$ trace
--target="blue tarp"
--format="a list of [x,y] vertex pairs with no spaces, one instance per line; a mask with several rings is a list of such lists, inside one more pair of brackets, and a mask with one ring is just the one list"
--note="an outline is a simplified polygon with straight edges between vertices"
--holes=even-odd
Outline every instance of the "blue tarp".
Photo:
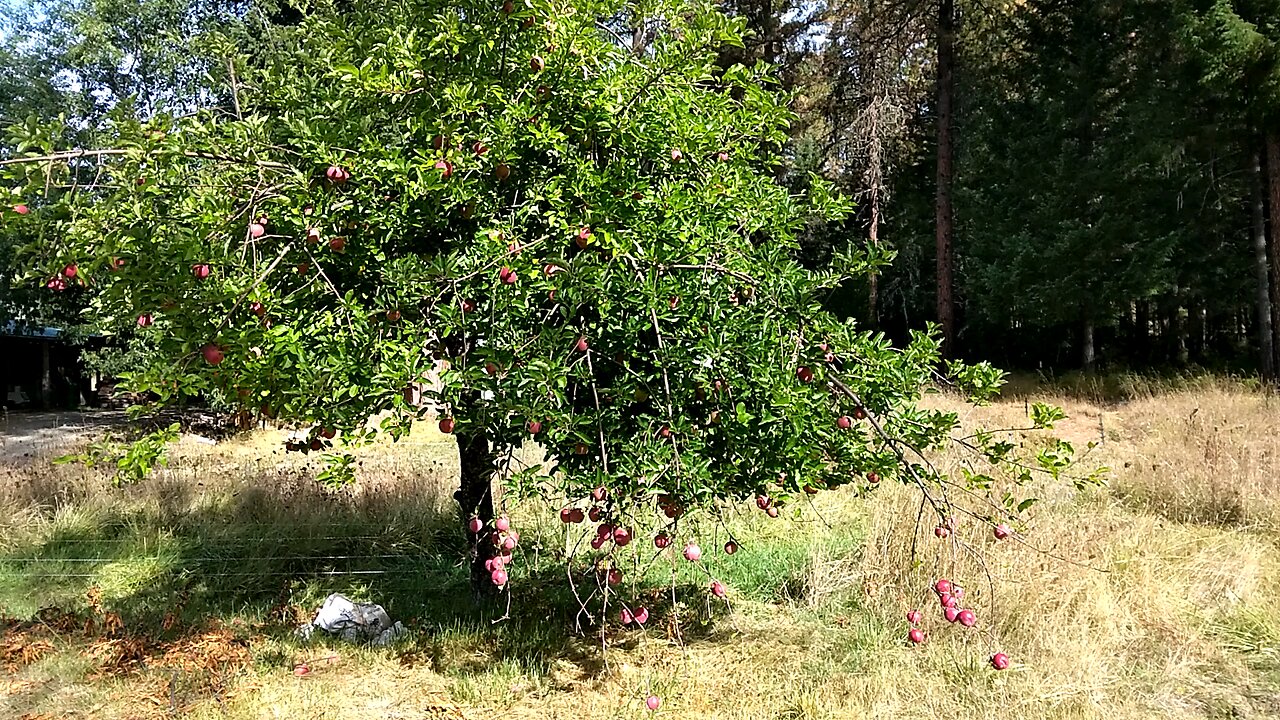
[[49,327],[42,327],[20,326],[14,321],[10,321],[0,325],[0,336],[24,337],[54,339],[60,337],[63,333],[62,329]]

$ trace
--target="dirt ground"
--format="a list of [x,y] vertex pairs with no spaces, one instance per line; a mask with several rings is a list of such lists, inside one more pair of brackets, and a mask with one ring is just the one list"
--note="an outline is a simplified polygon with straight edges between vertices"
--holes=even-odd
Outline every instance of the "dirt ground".
[[25,411],[0,413],[0,461],[13,462],[23,458],[46,457],[63,451],[107,428],[122,427],[127,424],[126,412],[122,410],[77,410],[73,411]]

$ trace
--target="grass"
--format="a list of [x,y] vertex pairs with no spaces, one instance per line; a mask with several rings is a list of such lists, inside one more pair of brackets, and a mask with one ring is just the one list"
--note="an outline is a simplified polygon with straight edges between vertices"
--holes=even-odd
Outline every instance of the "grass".
[[[986,568],[913,526],[918,498],[907,488],[887,484],[867,499],[846,491],[818,495],[811,510],[772,521],[746,508],[731,526],[743,550],[730,558],[717,550],[725,537],[702,540],[715,575],[730,588],[729,605],[709,602],[706,577],[684,563],[628,566],[624,595],[647,604],[655,618],[646,631],[608,629],[609,651],[602,654],[600,627],[580,616],[561,561],[568,540],[552,509],[528,503],[514,510],[523,543],[509,619],[494,625],[506,606],[471,602],[448,499],[457,461],[448,439],[432,431],[364,453],[360,488],[335,497],[314,487],[306,463],[269,452],[275,439],[261,435],[215,447],[182,444],[169,468],[141,485],[116,491],[88,470],[25,459],[0,469],[0,610],[12,619],[0,633],[0,717],[387,718],[642,718],[647,694],[663,697],[658,717],[785,718],[1004,716],[1024,718],[1270,718],[1280,716],[1280,444],[1275,400],[1238,383],[1204,381],[1108,398],[1026,385],[990,407],[962,411],[965,424],[1019,426],[1027,402],[1046,400],[1065,405],[1070,417],[1056,431],[1079,448],[1100,441],[1086,461],[1116,469],[1111,487],[1087,493],[1053,492],[1033,513],[1027,537],[1050,555],[1016,543],[997,543],[980,527],[960,529],[967,540],[986,551]],[[298,641],[290,632],[332,591],[379,602],[414,631],[406,643],[388,650]],[[939,571],[965,582],[981,620],[967,633],[941,622],[924,589]],[[906,647],[904,612],[923,607],[929,643]],[[1013,656],[1014,668],[995,674],[984,661],[998,647]],[[589,566],[578,565],[580,594],[595,586]],[[957,469],[967,457],[947,452],[934,461]],[[312,671],[303,678],[292,673],[300,661]],[[910,563],[913,542],[924,564]]]

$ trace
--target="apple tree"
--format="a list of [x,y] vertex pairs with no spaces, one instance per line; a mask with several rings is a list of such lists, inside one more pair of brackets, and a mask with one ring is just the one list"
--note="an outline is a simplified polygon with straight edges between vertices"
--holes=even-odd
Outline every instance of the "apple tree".
[[[296,27],[274,29],[260,41],[271,47],[233,65],[234,106],[178,117],[116,118],[106,147],[85,150],[42,146],[33,134],[22,155],[0,163],[26,213],[4,221],[57,224],[58,234],[33,251],[31,281],[65,289],[64,267],[78,268],[70,291],[86,293],[100,322],[143,326],[162,361],[137,369],[129,384],[166,402],[216,393],[250,412],[311,427],[309,440],[291,449],[326,453],[329,480],[347,478],[354,464],[344,445],[402,433],[427,416],[458,440],[462,474],[456,496],[469,539],[476,587],[505,586],[516,536],[494,504],[490,480],[499,469],[510,498],[537,496],[564,503],[562,521],[600,523],[592,548],[612,557],[652,543],[698,561],[697,536],[720,521],[725,505],[752,498],[770,515],[810,494],[850,485],[863,492],[891,479],[916,485],[941,529],[954,520],[947,481],[918,454],[945,443],[958,422],[954,413],[922,409],[918,402],[939,371],[979,397],[997,388],[1000,374],[988,366],[942,364],[936,339],[923,333],[901,348],[824,310],[821,299],[840,283],[887,261],[854,243],[817,271],[797,263],[798,240],[812,224],[840,219],[850,208],[815,177],[796,195],[777,181],[791,115],[787,97],[772,90],[768,66],[720,68],[718,52],[743,43],[743,25],[704,2],[593,0],[362,0],[313,11]],[[531,439],[547,451],[546,465],[513,469],[510,451]],[[992,527],[1016,515],[1009,502],[967,512]],[[654,30],[652,43],[632,47],[629,26],[641,20]],[[636,530],[656,517],[663,530],[628,549]]]

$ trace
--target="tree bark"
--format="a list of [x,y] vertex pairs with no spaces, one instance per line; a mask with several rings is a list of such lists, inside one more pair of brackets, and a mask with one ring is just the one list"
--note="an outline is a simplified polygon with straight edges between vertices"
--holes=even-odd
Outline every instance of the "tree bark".
[[[879,194],[877,188],[872,188],[871,192],[869,236],[869,243],[872,248],[879,248]],[[873,270],[869,278],[868,318],[872,328],[878,327],[879,284],[877,271]]]
[[1269,267],[1272,343],[1273,354],[1272,363],[1273,368],[1280,368],[1280,308],[1280,131],[1273,129],[1266,132],[1266,163],[1268,186],[1269,235],[1267,239],[1269,258]]
[[953,124],[955,32],[955,17],[954,0],[940,0],[938,7],[937,34],[937,96],[938,112],[937,145],[936,228],[937,282],[937,318],[942,329],[944,354],[950,354],[954,351],[955,329],[955,311],[953,289],[953,246],[954,214],[952,200],[954,169]]
[[1141,365],[1149,362],[1151,357],[1150,346],[1150,300],[1143,299],[1136,302],[1135,323],[1135,334],[1134,338],[1135,348],[1135,355]]
[[1082,332],[1082,363],[1085,373],[1092,374],[1095,368],[1094,325],[1092,320],[1086,319],[1084,322]]
[[1271,299],[1272,285],[1268,260],[1263,181],[1262,158],[1260,153],[1255,152],[1252,157],[1250,177],[1251,198],[1250,203],[1256,284],[1255,297],[1260,355],[1260,372],[1265,379],[1275,379],[1275,344],[1272,325],[1272,306]]
[[[496,461],[496,453],[490,446],[487,438],[483,435],[458,432],[456,438],[458,443],[460,463],[460,485],[454,496],[459,505],[461,523],[467,538],[470,550],[471,584],[473,592],[478,596],[491,594],[494,588],[490,572],[485,566],[485,562],[494,556],[494,544],[488,539],[492,536],[494,511],[491,483]],[[473,533],[468,526],[471,517],[477,517],[485,524],[479,533]]]

